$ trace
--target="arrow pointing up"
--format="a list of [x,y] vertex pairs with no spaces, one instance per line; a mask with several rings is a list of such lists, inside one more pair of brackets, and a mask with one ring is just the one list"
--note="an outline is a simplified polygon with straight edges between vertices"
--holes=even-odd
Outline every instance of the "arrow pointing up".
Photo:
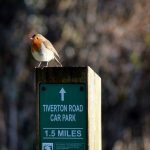
[[59,92],[61,96],[61,101],[64,101],[64,94],[67,92],[63,89],[65,88],[61,88],[61,90]]

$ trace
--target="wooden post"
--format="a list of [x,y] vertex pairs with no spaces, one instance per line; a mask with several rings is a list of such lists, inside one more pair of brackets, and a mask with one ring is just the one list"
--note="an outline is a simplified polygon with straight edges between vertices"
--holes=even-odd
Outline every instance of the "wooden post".
[[[48,67],[43,69],[37,68],[36,71],[36,89],[37,93],[36,114],[36,134],[37,139],[36,144],[36,150],[45,150],[47,145],[49,149],[54,150],[66,148],[66,150],[76,149],[81,150],[102,150],[101,135],[101,78],[89,67]],[[45,148],[42,147],[45,146]]]

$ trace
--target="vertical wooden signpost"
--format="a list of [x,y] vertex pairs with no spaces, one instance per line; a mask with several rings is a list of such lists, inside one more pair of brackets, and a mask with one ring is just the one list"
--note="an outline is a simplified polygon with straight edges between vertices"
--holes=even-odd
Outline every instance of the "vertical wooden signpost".
[[37,128],[36,132],[37,136],[36,146],[36,150],[101,150],[101,80],[99,76],[89,67],[49,67],[44,69],[36,68],[36,82],[37,96],[38,98],[36,104],[36,124]]

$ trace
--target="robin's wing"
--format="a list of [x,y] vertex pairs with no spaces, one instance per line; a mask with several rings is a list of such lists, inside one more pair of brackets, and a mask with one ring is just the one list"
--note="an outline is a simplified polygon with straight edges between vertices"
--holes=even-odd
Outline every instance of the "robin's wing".
[[45,46],[47,48],[54,52],[55,55],[59,58],[60,58],[59,55],[51,43],[51,42],[45,39],[43,43]]

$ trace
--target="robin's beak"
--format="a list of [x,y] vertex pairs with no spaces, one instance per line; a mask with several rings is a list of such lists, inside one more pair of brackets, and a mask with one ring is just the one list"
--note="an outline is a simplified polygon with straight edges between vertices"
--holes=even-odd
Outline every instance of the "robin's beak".
[[31,40],[33,40],[32,36],[30,39]]

